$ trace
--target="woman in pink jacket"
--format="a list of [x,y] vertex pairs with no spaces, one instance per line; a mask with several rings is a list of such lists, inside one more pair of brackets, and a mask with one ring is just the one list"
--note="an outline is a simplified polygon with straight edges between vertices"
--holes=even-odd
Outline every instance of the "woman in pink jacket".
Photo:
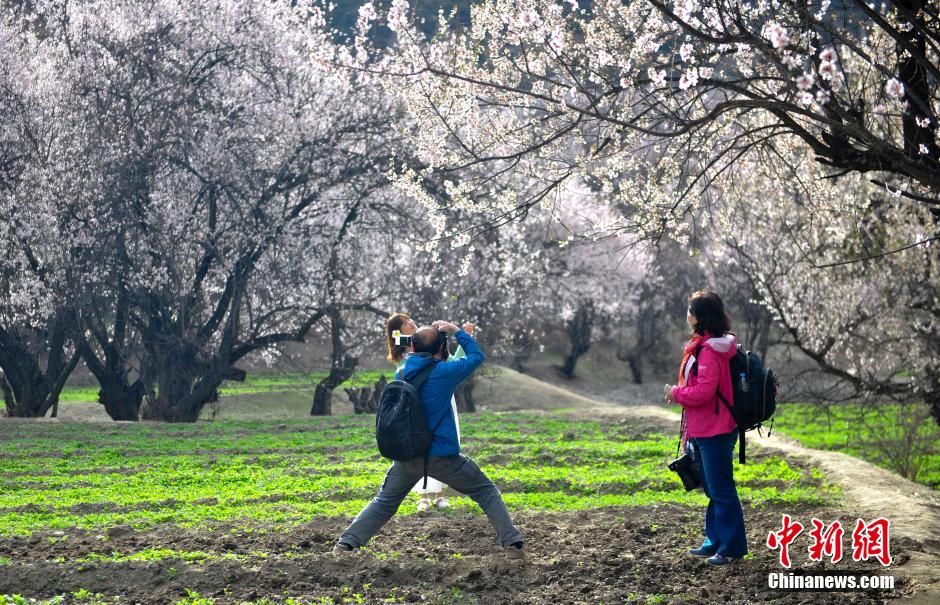
[[709,499],[705,520],[705,541],[700,547],[689,551],[693,556],[706,557],[708,565],[723,566],[742,557],[748,552],[743,514],[733,475],[733,452],[738,430],[729,410],[718,398],[718,391],[733,406],[733,392],[728,361],[736,354],[736,336],[729,333],[730,325],[722,300],[717,293],[700,291],[690,296],[687,319],[693,333],[684,350],[677,386],[666,385],[666,399],[683,406],[683,440],[688,451],[701,461],[703,488]]

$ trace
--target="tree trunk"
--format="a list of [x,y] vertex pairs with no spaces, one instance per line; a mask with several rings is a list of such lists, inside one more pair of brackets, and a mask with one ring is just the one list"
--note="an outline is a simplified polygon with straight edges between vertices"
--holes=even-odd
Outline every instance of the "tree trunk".
[[457,408],[459,412],[476,413],[476,403],[473,395],[473,391],[478,381],[477,377],[473,375],[459,385],[455,391],[455,397]]
[[588,301],[580,306],[573,318],[566,323],[566,329],[570,342],[570,349],[561,368],[562,375],[568,379],[573,379],[575,375],[575,369],[579,358],[587,352],[591,345],[592,331],[596,316],[593,301]]
[[66,350],[75,331],[74,315],[67,311],[60,311],[51,317],[44,330],[11,331],[0,326],[0,367],[3,371],[4,379],[3,395],[8,415],[12,417],[43,417],[52,409],[57,410],[59,395],[67,379],[79,361],[81,353],[77,350],[69,355]]
[[131,384],[115,382],[102,383],[98,396],[99,403],[103,405],[110,418],[116,421],[138,421],[142,402],[145,390],[142,381],[138,380]]
[[[195,355],[195,347],[187,342],[170,347],[158,347],[153,350],[159,354],[153,361],[151,370],[156,377],[157,391],[149,396],[146,406],[142,406],[140,415],[142,419],[169,422],[196,422],[205,406],[209,403],[217,400],[219,395],[218,389],[225,380],[244,381],[246,374],[243,370],[229,366],[226,360],[216,359],[202,367],[198,367]],[[196,378],[197,370],[200,377]]]
[[[136,339],[128,340],[129,328],[128,320],[131,304],[125,283],[121,279],[121,287],[114,302],[104,298],[94,306],[99,312],[84,314],[84,328],[78,336],[82,356],[86,366],[95,377],[100,385],[98,400],[112,419],[118,421],[138,421],[146,388],[142,377],[133,382],[129,381],[130,367],[128,360],[138,343]],[[119,256],[124,259],[127,253],[121,239]]]
[[771,321],[766,321],[762,323],[759,331],[756,345],[757,351],[761,358],[766,364],[768,351],[770,346],[770,339]]
[[195,378],[194,374],[196,359],[195,347],[189,342],[164,343],[155,349],[156,356],[153,360],[153,368],[156,380],[157,390],[148,400],[148,404],[142,411],[142,419],[170,422],[195,422],[204,402],[200,406],[196,401],[184,406],[183,401],[191,395]]
[[122,334],[114,342],[99,342],[103,359],[85,342],[82,347],[82,356],[88,369],[96,378],[100,386],[98,401],[103,405],[110,418],[117,421],[138,421],[141,404],[146,390],[143,382],[140,378],[132,383],[128,382],[128,368],[124,360],[125,351],[121,340]]
[[629,366],[635,384],[643,384],[643,374],[642,359],[638,351],[634,349],[628,355],[626,360]]
[[512,368],[518,372],[525,373],[526,369],[525,365],[531,357],[533,345],[531,341],[528,337],[525,337],[522,343],[516,349],[513,354],[512,363]]
[[347,388],[346,392],[353,405],[354,413],[359,414],[372,414],[377,413],[381,397],[382,392],[387,383],[384,375],[379,378],[373,387]]
[[358,359],[351,355],[345,354],[341,363],[332,367],[330,373],[316,385],[313,404],[311,410],[311,415],[316,416],[328,416],[332,414],[331,400],[333,391],[340,384],[351,378],[358,363]]
[[327,312],[331,325],[332,358],[330,373],[318,383],[315,390],[313,403],[310,414],[316,416],[328,416],[332,414],[331,398],[333,390],[340,384],[351,377],[358,363],[358,358],[345,352],[345,348],[342,338],[344,323],[340,311],[333,305]]

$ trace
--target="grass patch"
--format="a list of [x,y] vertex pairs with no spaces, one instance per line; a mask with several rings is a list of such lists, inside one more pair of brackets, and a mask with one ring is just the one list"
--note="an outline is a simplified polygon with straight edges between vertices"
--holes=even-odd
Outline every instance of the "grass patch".
[[[226,381],[220,389],[221,396],[266,393],[275,393],[299,390],[313,390],[318,382],[327,376],[328,372],[312,372],[308,373],[286,373],[273,375],[249,374],[244,382]],[[60,403],[97,402],[99,386],[65,386],[60,395]],[[383,375],[390,380],[392,371],[362,371],[354,374],[351,378],[340,385],[339,389],[372,386]]]
[[[164,524],[208,527],[235,522],[251,527],[301,523],[315,516],[354,515],[373,496],[389,463],[378,455],[374,443],[374,417],[363,415],[268,422],[248,421],[179,425],[96,425],[85,423],[0,423],[0,534],[8,535],[74,527],[97,530],[117,525],[148,527]],[[640,432],[627,425],[572,420],[568,415],[498,414],[464,415],[461,419],[465,448],[503,490],[510,509],[564,511],[667,502],[704,504],[700,492],[687,493],[665,466],[675,449],[672,433]],[[818,475],[773,456],[763,456],[736,470],[742,498],[752,505],[783,502],[821,504],[834,495]],[[163,558],[207,560],[217,555],[146,549],[138,553],[94,555],[100,561],[151,560]],[[451,501],[455,508],[478,512],[474,502],[458,496]],[[408,500],[400,513],[414,514],[416,502]]]
[[923,404],[864,406],[856,404],[823,405],[800,403],[783,403],[778,406],[773,428],[797,439],[808,447],[842,452],[868,461],[935,489],[940,489],[940,430],[930,415],[927,406]]

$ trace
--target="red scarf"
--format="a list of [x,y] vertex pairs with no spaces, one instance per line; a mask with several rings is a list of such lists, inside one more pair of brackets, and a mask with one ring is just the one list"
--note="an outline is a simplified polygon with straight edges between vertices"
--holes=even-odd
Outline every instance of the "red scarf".
[[709,338],[708,334],[702,335],[696,334],[685,346],[682,359],[679,370],[678,383],[679,386],[685,386],[685,368],[690,358],[694,353],[697,348]]

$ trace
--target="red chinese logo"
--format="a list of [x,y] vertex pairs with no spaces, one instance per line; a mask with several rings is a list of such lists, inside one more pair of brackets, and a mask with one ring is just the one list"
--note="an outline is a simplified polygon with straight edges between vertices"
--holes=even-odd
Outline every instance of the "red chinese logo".
[[796,521],[792,521],[789,515],[783,514],[783,526],[781,530],[777,532],[772,532],[768,535],[767,542],[767,546],[773,550],[780,549],[779,560],[781,565],[787,568],[791,568],[791,562],[789,554],[789,546],[803,530],[804,526],[800,523]]
[[829,557],[833,563],[837,563],[842,559],[843,555],[842,538],[845,533],[839,520],[835,520],[827,529],[823,522],[815,518],[811,520],[813,528],[810,532],[810,536],[813,542],[809,549],[809,559],[812,561],[822,561],[824,557]]
[[[884,518],[879,518],[867,523],[858,518],[852,537],[852,557],[854,561],[866,561],[871,558],[875,558],[884,566],[889,566],[892,561],[889,538],[890,530],[890,521]],[[828,557],[832,563],[838,563],[843,557],[843,538],[845,531],[840,521],[835,520],[827,527],[826,523],[814,517],[811,521],[813,528],[808,532],[812,542],[808,550],[810,561],[819,562]],[[769,532],[766,544],[771,550],[779,550],[779,560],[781,567],[790,568],[792,564],[789,548],[804,529],[804,525],[784,513],[781,530]]]
[[889,566],[892,560],[890,553],[889,537],[890,523],[886,518],[879,518],[867,524],[862,519],[858,519],[852,535],[853,560],[858,561],[867,560],[873,557],[880,561],[883,566]]

